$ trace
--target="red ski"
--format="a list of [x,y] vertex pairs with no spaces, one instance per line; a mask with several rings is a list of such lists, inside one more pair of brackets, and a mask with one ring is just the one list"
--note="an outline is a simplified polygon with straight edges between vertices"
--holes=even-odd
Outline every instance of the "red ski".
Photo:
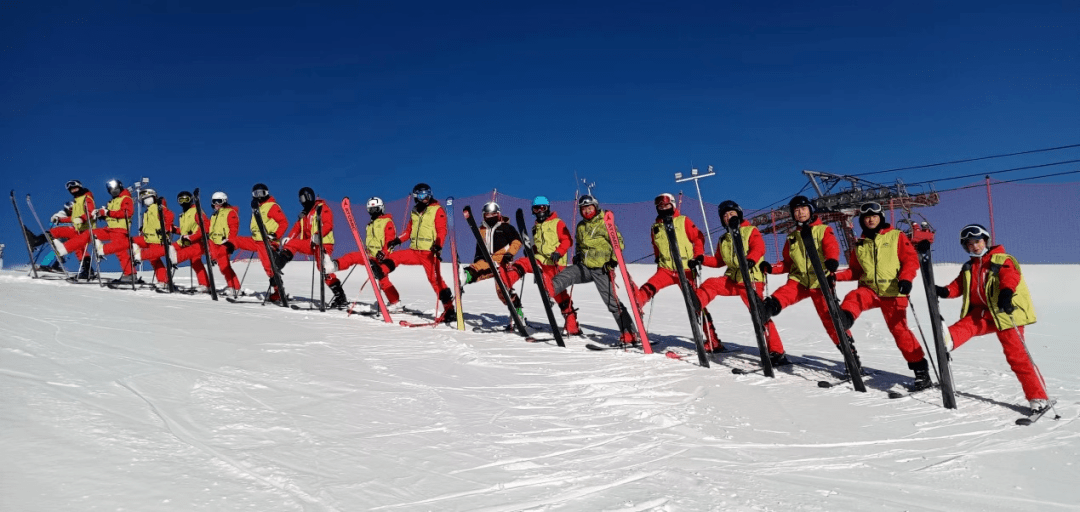
[[345,197],[342,201],[342,209],[350,227],[356,242],[368,275],[369,280],[372,284],[374,293],[383,318],[386,323],[393,323],[391,318],[380,289],[371,267],[371,263],[366,252],[366,247],[363,241],[351,210],[351,204],[349,198]]
[[619,245],[619,239],[617,229],[615,225],[613,213],[609,210],[604,210],[604,220],[607,228],[610,241],[619,266],[619,268],[627,293],[633,315],[643,347],[644,353],[649,354],[653,353],[640,312],[635,295],[636,290],[630,277],[625,262],[622,251]]

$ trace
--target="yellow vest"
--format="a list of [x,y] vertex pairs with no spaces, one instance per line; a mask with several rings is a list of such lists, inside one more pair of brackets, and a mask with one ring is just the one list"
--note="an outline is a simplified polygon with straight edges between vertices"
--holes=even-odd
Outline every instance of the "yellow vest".
[[560,244],[558,227],[560,223],[561,219],[557,218],[549,218],[542,223],[534,224],[533,229],[533,241],[536,248],[536,252],[535,256],[538,263],[545,265],[552,265],[565,266],[567,263],[567,257],[564,253],[558,262],[551,261],[550,254],[557,250]]
[[441,205],[430,205],[421,212],[417,212],[414,208],[411,213],[411,223],[412,227],[410,235],[412,249],[421,250],[430,250],[435,243],[437,234],[435,224],[435,218],[438,211],[441,210]]
[[[200,223],[197,221],[196,216],[197,212],[195,208],[189,208],[180,216],[179,227],[180,235],[183,236],[187,235],[188,236],[198,232],[201,228]],[[191,246],[192,242],[182,239],[178,242],[181,247]]]
[[146,211],[143,215],[142,234],[144,241],[148,244],[162,244],[161,229],[161,218],[160,214],[161,210],[159,205],[155,203],[147,207]]
[[230,238],[232,234],[230,231],[228,219],[230,213],[235,211],[235,207],[222,207],[212,215],[210,222],[210,240],[219,245],[225,240]]
[[[105,217],[107,227],[119,229],[128,230],[130,226],[129,219],[127,218],[116,218],[109,216]],[[109,201],[106,208],[110,211],[120,211],[124,199],[131,197],[121,195]]]
[[[676,271],[676,266],[670,248],[667,232],[662,221],[653,224],[652,228],[653,238],[658,250],[658,267],[672,271]],[[686,216],[679,215],[672,219],[676,238],[676,243],[679,251],[683,269],[687,269],[689,260],[693,258],[693,245],[689,240],[686,234]]]
[[[311,209],[305,218],[308,226],[312,228],[310,230],[313,239],[315,233],[322,233],[322,225],[317,225],[316,218],[317,207]],[[322,243],[325,245],[330,245],[334,244],[334,240],[333,231],[330,232],[322,238]],[[330,206],[324,205],[322,210],[328,211]],[[299,231],[302,233],[302,229]]]
[[393,221],[392,219],[379,217],[369,222],[366,228],[366,237],[365,246],[370,257],[375,257],[379,251],[382,251],[385,244],[385,232],[387,224]]
[[[74,204],[72,210],[71,219],[78,218],[87,215],[86,200],[89,193],[84,193],[84,194],[74,199]],[[91,222],[84,222],[76,228],[77,232],[83,232],[90,228]]]
[[[998,330],[1002,331],[1013,327],[1012,319],[1016,319],[1016,326],[1022,326],[1032,324],[1036,322],[1035,310],[1031,301],[1030,294],[1017,260],[1012,256],[1005,253],[993,254],[984,289],[984,295],[994,318]],[[1009,314],[997,310],[997,305],[1000,289],[999,270],[1006,260],[1011,260],[1017,271],[1022,274],[1013,296],[1012,303],[1015,307],[1011,319]],[[961,312],[961,318],[967,315],[970,305],[971,273],[972,265],[970,261],[963,265],[960,284],[963,294],[963,304]]]
[[899,275],[901,268],[901,264],[898,253],[900,231],[894,229],[884,233],[878,233],[873,239],[867,238],[862,238],[857,242],[855,256],[863,270],[863,274],[860,278],[860,282],[874,291],[881,297],[896,297],[903,296],[899,291]]
[[[734,280],[737,283],[742,283],[743,280],[739,265],[739,261],[735,253],[733,238],[730,233],[726,233],[721,239],[720,251],[724,262],[728,265],[724,275],[730,280]],[[744,252],[749,250],[749,242],[751,235],[758,229],[753,226],[740,226],[740,232],[744,247],[743,248]],[[749,271],[751,278],[751,282],[764,282],[764,276],[754,261],[748,261]]]
[[[820,286],[809,259],[799,229],[788,236],[789,254],[793,263],[789,273],[789,279],[793,279],[808,288],[813,289],[819,288]],[[812,225],[812,232],[818,257],[824,265],[825,258],[822,247],[822,241],[824,233],[828,226],[824,224]]]
[[[576,230],[578,251],[584,251],[584,265],[588,268],[596,269],[601,267],[607,262],[614,258],[613,250],[604,221],[604,210],[598,210],[597,214],[591,219],[584,219],[579,222]],[[624,247],[621,233],[617,233],[619,237],[619,243],[620,249]]]
[[[273,220],[268,215],[269,210],[277,203],[273,201],[268,200],[259,206],[259,211],[261,215],[268,235],[276,232],[279,225],[277,221]],[[250,224],[250,229],[253,241],[262,241],[262,237],[255,218],[253,214]]]

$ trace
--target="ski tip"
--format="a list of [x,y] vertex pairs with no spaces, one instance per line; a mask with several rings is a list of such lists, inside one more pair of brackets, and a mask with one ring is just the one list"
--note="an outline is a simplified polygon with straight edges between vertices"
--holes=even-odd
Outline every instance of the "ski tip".
[[819,381],[818,383],[818,387],[821,388],[831,388],[832,386],[833,385],[829,382],[825,381]]
[[887,394],[889,399],[895,399],[902,398],[908,395],[895,391],[889,391]]
[[1022,426],[1028,426],[1032,424],[1034,422],[1029,418],[1020,418],[1015,421],[1016,426],[1017,425]]
[[671,351],[666,351],[665,354],[666,357],[672,359],[682,359],[682,356]]
[[738,375],[743,375],[749,373],[744,370],[740,368],[731,368],[731,373]]

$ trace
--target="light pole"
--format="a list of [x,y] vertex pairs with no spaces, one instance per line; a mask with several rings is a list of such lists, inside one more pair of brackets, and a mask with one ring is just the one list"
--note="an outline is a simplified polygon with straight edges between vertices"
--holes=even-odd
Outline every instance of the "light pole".
[[[139,181],[136,182],[130,187],[134,194],[134,199],[138,209],[139,231],[141,233],[143,220],[142,209],[143,204],[140,197],[141,192],[144,188],[148,188],[149,178],[144,177]],[[143,262],[140,260],[139,271],[145,270]]]
[[709,227],[705,211],[698,180],[706,177],[715,176],[713,166],[709,165],[707,173],[700,174],[697,168],[691,168],[691,176],[684,178],[682,173],[675,173],[675,183],[682,183],[688,181],[694,181],[698,196],[704,223],[713,255],[715,255],[715,248]]

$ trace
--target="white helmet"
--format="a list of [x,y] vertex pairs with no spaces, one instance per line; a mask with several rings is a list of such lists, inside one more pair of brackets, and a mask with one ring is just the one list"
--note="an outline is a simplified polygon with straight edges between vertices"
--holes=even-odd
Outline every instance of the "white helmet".
[[139,194],[140,199],[144,205],[149,206],[155,203],[157,199],[157,194],[155,190],[151,188],[147,188],[141,190]]
[[228,196],[223,192],[219,191],[212,194],[212,204],[224,204],[228,203]]
[[368,200],[366,207],[370,215],[371,214],[376,214],[376,213],[381,215],[384,211],[385,206],[383,200],[378,197],[373,197]]

